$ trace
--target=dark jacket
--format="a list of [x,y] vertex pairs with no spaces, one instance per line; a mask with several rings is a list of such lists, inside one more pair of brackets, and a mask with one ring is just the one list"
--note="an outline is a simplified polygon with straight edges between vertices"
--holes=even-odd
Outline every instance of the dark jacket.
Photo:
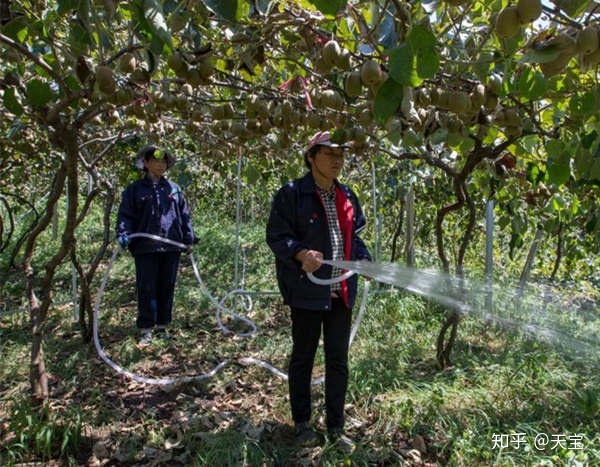
[[[187,203],[179,186],[175,183],[162,177],[155,186],[151,179],[147,177],[131,184],[124,190],[118,212],[116,229],[117,235],[139,233],[145,233],[157,235],[187,245],[198,242],[193,230],[191,216]],[[129,246],[130,251],[135,255],[157,252],[174,251],[182,251],[178,247],[150,239],[141,237],[132,239]]]
[[[278,283],[284,302],[292,307],[321,310],[331,309],[331,295],[329,287],[313,283],[301,268],[301,263],[293,258],[295,254],[305,248],[322,252],[325,259],[332,259],[332,249],[325,209],[312,174],[308,174],[283,186],[274,196],[266,231],[266,241],[276,257],[276,268]],[[358,234],[365,226],[366,221],[355,194],[346,186],[336,182],[336,204],[339,222],[344,240],[344,260],[370,259],[370,254]],[[356,297],[358,277],[354,275],[342,283],[342,294],[348,309],[353,306]],[[321,278],[331,278],[331,266],[324,265],[313,274]]]

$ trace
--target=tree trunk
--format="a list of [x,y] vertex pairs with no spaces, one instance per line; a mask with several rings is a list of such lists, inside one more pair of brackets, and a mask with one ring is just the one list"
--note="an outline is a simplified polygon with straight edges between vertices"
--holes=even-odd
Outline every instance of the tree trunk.
[[42,321],[42,315],[39,301],[33,289],[32,280],[28,280],[28,291],[30,311],[30,330],[32,339],[30,365],[30,383],[32,391],[32,396],[35,402],[38,403],[48,398],[48,376],[46,370],[42,342],[43,342]]
[[414,267],[414,222],[415,218],[414,211],[414,193],[412,187],[410,187],[406,195],[406,234],[405,251],[404,251],[406,263],[408,267]]
[[399,213],[396,217],[397,221],[396,227],[393,234],[392,239],[391,255],[390,260],[391,262],[395,262],[397,257],[398,240],[402,232],[404,215],[404,201],[402,198],[400,201]]
[[[437,354],[436,354],[438,363],[441,369],[449,368],[452,364],[450,356],[457,334],[458,325],[460,321],[461,316],[458,311],[453,310],[446,319],[438,335],[437,344]],[[450,336],[446,341],[446,334],[449,328],[450,330]]]
[[[437,358],[440,368],[444,369],[451,365],[450,358],[451,350],[455,340],[459,318],[459,314],[455,311],[451,311],[447,317],[438,335],[436,347],[437,349]],[[435,227],[438,255],[442,263],[443,271],[448,274],[450,270],[450,264],[445,252],[443,238],[443,221],[448,214],[461,208],[464,204],[464,194],[460,188],[459,182],[455,178],[455,190],[458,201],[451,205],[446,206],[439,210],[437,215]],[[450,338],[446,342],[446,332],[451,328]]]
[[[462,207],[466,204],[469,212],[468,219],[468,223],[461,241],[457,261],[456,272],[456,276],[461,279],[463,278],[464,259],[468,245],[471,241],[476,219],[476,210],[473,202],[467,191],[465,184],[460,179],[455,179],[455,191],[457,198],[457,202],[440,210],[436,220],[436,228],[438,252],[444,266],[444,271],[449,274],[449,262],[444,252],[443,239],[443,230],[442,226],[445,216],[454,211]],[[461,313],[456,310],[452,310],[446,319],[438,335],[437,344],[437,358],[439,366],[443,369],[451,366],[450,354],[456,338],[458,326],[461,318]],[[461,282],[461,290],[458,291],[460,296],[464,298],[465,294],[462,279]],[[446,340],[446,333],[450,328],[450,336]]]
[[[27,290],[30,308],[30,326],[32,342],[30,366],[30,381],[33,399],[42,400],[49,398],[48,379],[44,360],[43,345],[44,335],[43,331],[46,318],[52,302],[52,286],[57,269],[64,259],[75,246],[74,233],[77,223],[78,195],[79,189],[77,167],[78,159],[77,130],[60,125],[51,136],[57,146],[64,149],[64,159],[54,178],[50,194],[47,201],[44,214],[38,223],[34,226],[27,239],[24,257],[24,267],[27,280]],[[33,255],[40,234],[46,230],[51,223],[55,205],[63,193],[65,186],[68,201],[64,227],[59,248],[50,259],[43,264],[44,274],[36,281],[33,264]],[[41,290],[41,301],[37,297],[35,289]]]

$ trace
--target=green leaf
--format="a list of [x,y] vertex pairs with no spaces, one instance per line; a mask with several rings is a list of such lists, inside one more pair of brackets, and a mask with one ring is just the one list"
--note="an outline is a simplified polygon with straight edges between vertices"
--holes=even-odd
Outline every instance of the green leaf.
[[55,94],[48,83],[42,81],[37,79],[33,79],[27,83],[26,88],[26,94],[28,99],[34,107],[40,107],[46,104],[55,98]]
[[525,68],[519,75],[515,84],[516,88],[521,96],[528,99],[533,100],[541,98],[546,93],[547,87],[547,81],[542,74],[531,68]]
[[522,235],[513,233],[510,238],[509,247],[509,257],[511,260],[514,259],[515,254],[515,250],[522,247],[524,243]]
[[575,115],[583,116],[588,115],[593,112],[596,108],[596,98],[594,94],[590,92],[584,93],[578,93],[572,96],[569,103],[569,108],[571,112]]
[[572,215],[576,215],[579,213],[580,209],[580,201],[576,194],[574,194],[573,197],[570,207],[570,214]]
[[217,15],[231,22],[237,22],[243,18],[248,16],[250,10],[248,0],[203,0],[207,7]]
[[467,137],[463,137],[460,146],[460,150],[463,154],[467,154],[471,152],[473,149],[475,145],[475,141],[473,138]]
[[405,43],[389,52],[389,58],[390,76],[396,81],[401,84],[415,87],[420,85],[424,79],[433,78],[439,68],[439,58],[435,49],[436,43],[435,37],[428,29],[417,26],[412,29]]
[[64,13],[69,13],[73,10],[75,10],[78,8],[79,0],[59,0],[57,1],[58,7],[57,12],[61,15],[66,14]]
[[[145,17],[152,34],[153,48],[156,52],[161,53],[165,52],[169,53],[173,53],[173,44],[165,16],[162,8],[162,4],[156,0],[144,0],[144,17]],[[154,39],[158,39],[158,43]]]
[[308,0],[308,4],[309,3],[313,5],[326,16],[335,17],[341,10],[345,8],[346,4],[346,0]]
[[70,26],[70,32],[68,39],[70,44],[72,55],[78,56],[86,53],[94,44],[93,38],[90,35],[87,29],[83,27],[78,21],[71,21]]
[[165,52],[172,53],[173,49],[172,40],[164,15],[161,3],[156,0],[144,0],[143,7],[143,15],[147,22],[152,38],[152,47],[156,52],[161,53]]
[[399,106],[400,106],[403,94],[403,86],[393,79],[388,78],[380,87],[375,97],[374,104],[374,114],[376,121],[381,124],[385,124],[389,118],[395,114]]
[[14,40],[21,43],[24,42],[29,32],[29,25],[26,20],[21,17],[12,20],[2,27],[2,33]]
[[548,154],[547,166],[548,170],[548,181],[559,186],[565,184],[569,179],[571,175],[570,165],[571,159],[570,155],[561,141],[555,140],[551,140],[546,145],[546,150]]
[[23,109],[16,95],[14,88],[10,87],[5,90],[3,96],[3,103],[6,109],[17,116],[19,116],[23,113]]
[[587,174],[586,179],[589,180],[593,180],[600,181],[600,159],[595,158]]
[[527,52],[523,56],[521,59],[521,62],[526,63],[545,63],[550,62],[558,58],[562,51],[562,49],[559,45],[555,44],[551,44],[540,48],[529,48]]
[[245,171],[245,175],[247,183],[252,186],[257,184],[258,183],[261,177],[261,173],[254,165],[250,164],[246,167]]
[[555,193],[552,197],[549,203],[549,205],[554,212],[559,212],[563,210],[567,207],[568,207],[568,203],[566,201],[559,193]]
[[587,150],[582,147],[580,147],[576,152],[573,158],[573,164],[574,174],[577,179],[587,179],[588,177],[589,170],[593,163],[593,159],[592,155],[589,150]]
[[598,140],[599,136],[598,132],[596,130],[592,130],[581,138],[581,142],[582,146],[586,149],[590,149],[594,143]]
[[339,144],[346,143],[348,139],[348,134],[346,130],[342,128],[337,128],[339,129],[335,129],[331,135],[331,141],[334,143]]
[[417,69],[419,77],[425,79],[434,77],[439,67],[439,58],[436,49],[436,37],[430,30],[420,26],[414,26],[411,30],[407,38],[407,40],[415,56]]
[[389,52],[389,76],[400,85],[419,86],[422,82],[418,75],[415,64],[416,61],[413,53],[409,46],[405,43],[399,47],[394,49]]
[[536,185],[541,181],[545,181],[546,177],[546,172],[541,169],[538,165],[532,162],[527,162],[526,169],[526,178],[531,184]]
[[571,17],[575,17],[583,13],[583,12],[588,5],[590,0],[556,0],[555,4],[568,15]]

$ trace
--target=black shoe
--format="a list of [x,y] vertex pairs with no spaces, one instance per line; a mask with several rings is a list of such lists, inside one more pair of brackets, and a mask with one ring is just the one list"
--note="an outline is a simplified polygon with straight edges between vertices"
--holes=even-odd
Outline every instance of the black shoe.
[[303,447],[315,447],[321,445],[323,441],[322,436],[315,431],[311,428],[308,422],[303,422],[295,424],[294,431],[294,436],[295,442],[299,445]]
[[161,341],[169,341],[171,337],[167,330],[164,328],[156,328],[156,329],[154,334],[157,339]]
[[348,437],[341,428],[337,428],[328,430],[328,437],[330,442],[341,451],[345,454],[349,455],[353,453],[356,448],[355,442]]

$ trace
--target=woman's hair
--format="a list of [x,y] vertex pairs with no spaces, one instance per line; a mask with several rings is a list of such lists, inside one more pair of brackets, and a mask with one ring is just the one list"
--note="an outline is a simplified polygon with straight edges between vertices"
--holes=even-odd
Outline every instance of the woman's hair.
[[304,158],[306,167],[310,170],[311,169],[311,165],[309,161],[309,158],[313,158],[317,153],[319,150],[321,146],[320,145],[316,145],[312,147],[305,153]]
[[139,169],[146,170],[143,161],[147,161],[153,158],[160,159],[165,159],[167,163],[167,168],[172,167],[175,162],[174,158],[172,157],[170,153],[163,149],[154,145],[148,145],[141,148],[138,152],[136,156],[135,164]]

